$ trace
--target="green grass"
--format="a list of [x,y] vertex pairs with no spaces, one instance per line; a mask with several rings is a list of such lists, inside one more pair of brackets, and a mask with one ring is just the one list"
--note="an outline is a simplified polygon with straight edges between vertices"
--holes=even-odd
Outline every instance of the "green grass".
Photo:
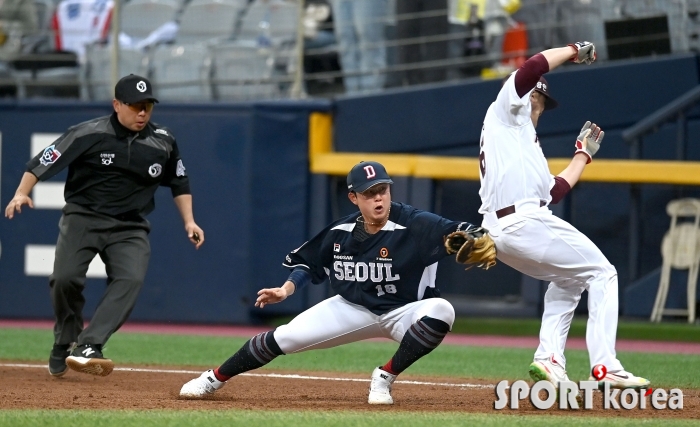
[[[653,323],[646,321],[619,321],[617,339],[629,339],[663,341],[700,342],[700,326],[691,324],[675,322]],[[540,319],[468,318],[457,318],[453,327],[453,333],[488,335],[527,336],[538,336],[540,327]],[[572,323],[569,337],[585,337],[586,324],[587,318],[576,318]]]
[[[658,425],[660,421],[652,412],[644,419],[618,417],[608,418],[577,415],[573,416],[503,413],[405,412],[386,409],[369,412],[339,411],[286,411],[236,410],[199,411],[127,410],[0,410],[0,426],[70,426],[75,427],[128,426],[188,426],[199,427],[234,426],[370,426],[375,427],[399,425],[403,427],[432,425],[449,426],[475,425],[484,426],[623,426]],[[243,338],[146,334],[120,332],[114,335],[105,349],[105,354],[122,365],[188,366],[204,368],[218,366],[247,340]],[[527,379],[527,371],[534,349],[490,348],[442,345],[410,368],[405,374],[441,376],[465,380],[476,378],[495,381],[503,379]],[[388,360],[398,346],[393,342],[361,342],[326,350],[311,351],[277,358],[264,369],[299,371],[330,371],[368,374],[373,367]],[[618,355],[628,369],[651,378],[655,387],[672,388],[700,388],[700,376],[687,374],[700,371],[700,356],[667,354],[622,353]],[[0,360],[46,362],[52,341],[52,332],[48,330],[26,329],[0,329]],[[588,359],[586,351],[567,351],[569,375],[574,380],[588,378]],[[663,419],[665,427],[696,425],[698,420]],[[492,325],[498,322],[482,321]]]
[[[523,416],[503,414],[480,414],[433,412],[399,412],[387,410],[386,412],[368,412],[337,411],[329,412],[295,411],[252,411],[238,410],[216,411],[116,411],[34,410],[24,411],[0,411],[0,426],[27,427],[59,426],[88,427],[118,426],[123,427],[160,426],[179,427],[253,426],[260,425],[267,427],[288,426],[331,427],[340,426],[405,427],[433,425],[438,424],[442,427],[472,425],[501,427],[505,425],[510,426],[597,426],[636,427],[642,425],[658,425],[659,419],[636,419],[591,417],[535,416]],[[697,421],[664,419],[663,424],[667,427],[696,425]]]
[[[218,366],[238,349],[247,339],[241,338],[202,336],[184,336],[130,333],[121,332],[114,335],[105,348],[105,354],[122,365],[173,365],[209,368]],[[527,379],[527,369],[535,349],[476,347],[442,345],[412,366],[407,372],[411,374],[494,380],[507,379]],[[395,352],[397,344],[390,342],[361,342],[324,350],[311,351],[277,358],[264,369],[299,371],[325,371],[363,373],[368,374],[374,366],[385,363]],[[681,387],[700,388],[700,377],[686,374],[690,372],[700,372],[700,355],[657,354],[622,352],[618,355],[628,370],[650,378],[657,387]],[[0,359],[46,362],[52,341],[52,332],[48,330],[22,329],[0,329]],[[569,376],[574,381],[587,379],[590,372],[587,351],[571,350],[566,353]]]
[[[620,320],[618,326],[617,339],[625,339],[662,341],[700,342],[700,326],[696,324],[689,324],[682,322],[665,321],[664,323],[652,323],[645,320]],[[478,318],[462,317],[456,319],[451,332],[462,334],[516,336],[538,336],[541,322],[539,318]],[[585,337],[587,317],[576,317],[572,323],[569,337]],[[289,322],[292,317],[286,316],[267,318],[267,322],[272,328]]]

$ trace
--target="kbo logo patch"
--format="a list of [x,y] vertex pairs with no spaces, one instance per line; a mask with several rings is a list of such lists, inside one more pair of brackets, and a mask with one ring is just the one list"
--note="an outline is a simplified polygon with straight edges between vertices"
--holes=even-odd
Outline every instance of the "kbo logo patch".
[[51,165],[56,162],[61,155],[59,151],[55,149],[55,144],[45,148],[43,153],[40,159],[40,163],[45,166]]

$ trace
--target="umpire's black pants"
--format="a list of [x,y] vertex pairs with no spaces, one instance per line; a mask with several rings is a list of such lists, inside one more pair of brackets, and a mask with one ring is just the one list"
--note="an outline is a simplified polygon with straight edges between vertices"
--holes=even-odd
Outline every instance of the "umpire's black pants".
[[[56,319],[54,328],[55,344],[104,344],[109,338],[126,320],[134,307],[146,274],[150,253],[148,234],[151,225],[146,220],[120,219],[97,213],[76,204],[68,203],[63,209],[63,214],[59,223],[59,235],[56,248],[54,269],[50,279],[50,292]],[[83,292],[87,269],[97,253],[105,264],[108,278],[106,290],[87,328],[83,329],[82,311],[85,303]]]

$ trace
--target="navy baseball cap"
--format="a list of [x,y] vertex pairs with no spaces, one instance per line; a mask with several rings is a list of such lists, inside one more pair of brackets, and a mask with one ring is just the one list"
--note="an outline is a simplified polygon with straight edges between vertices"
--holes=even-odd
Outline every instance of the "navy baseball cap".
[[126,103],[137,103],[143,101],[149,100],[157,103],[159,101],[152,95],[152,86],[150,82],[147,78],[132,74],[131,74],[120,79],[115,86],[115,98],[120,101]]
[[544,95],[545,99],[545,110],[555,109],[559,104],[554,98],[552,98],[549,92],[549,85],[547,81],[544,77],[540,77],[540,78],[535,87],[534,90]]
[[384,183],[393,184],[393,182],[386,171],[383,165],[377,162],[371,161],[363,161],[354,166],[349,173],[347,177],[347,182],[348,190],[361,193],[375,185]]

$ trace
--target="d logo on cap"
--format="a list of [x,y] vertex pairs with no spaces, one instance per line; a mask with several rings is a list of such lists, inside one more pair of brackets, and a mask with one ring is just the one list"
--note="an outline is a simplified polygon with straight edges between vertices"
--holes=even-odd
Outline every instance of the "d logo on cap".
[[348,190],[361,193],[373,186],[382,183],[393,184],[393,182],[387,173],[383,165],[377,162],[371,161],[366,162],[360,162],[354,166],[348,175],[347,180]]
[[147,86],[145,82],[143,81],[139,81],[136,86],[136,88],[138,91],[143,93],[144,92],[147,90]]

